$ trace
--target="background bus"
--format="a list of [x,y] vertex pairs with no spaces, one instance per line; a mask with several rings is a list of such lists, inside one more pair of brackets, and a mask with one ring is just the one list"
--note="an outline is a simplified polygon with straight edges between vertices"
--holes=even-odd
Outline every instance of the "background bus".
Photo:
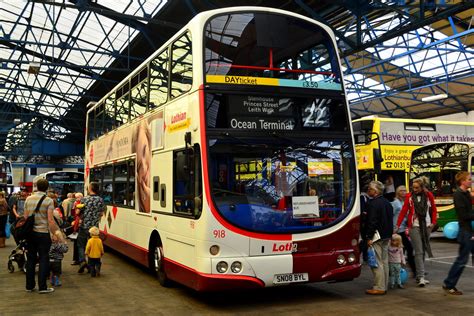
[[43,173],[37,176],[33,180],[33,189],[36,190],[36,184],[39,179],[44,179],[48,180],[49,184],[49,189],[55,191],[62,200],[67,196],[67,193],[75,193],[77,192],[84,193],[84,172],[68,171],[48,171],[50,172]]
[[454,208],[453,199],[453,194],[457,187],[455,179],[456,173],[460,171],[468,171],[474,174],[474,143],[459,143],[449,142],[447,143],[440,143],[424,146],[413,151],[411,160],[410,175],[410,180],[422,176],[426,176],[429,180],[432,193],[434,194],[438,212],[438,224],[441,228],[450,222],[457,221],[456,213]]
[[[432,143],[447,142],[474,142],[474,123],[462,122],[385,118],[371,116],[352,121],[356,142],[356,154],[361,186],[369,180],[376,179],[384,182],[388,176],[393,176],[395,188],[399,185],[407,185],[410,160],[412,151],[421,146]],[[377,150],[381,151],[377,157]]]
[[86,181],[99,181],[102,194],[110,203],[99,225],[106,236],[106,244],[154,270],[163,286],[171,279],[198,290],[210,290],[260,287],[302,282],[351,280],[360,274],[358,246],[359,220],[356,168],[351,126],[334,36],[329,28],[308,18],[276,9],[257,7],[238,7],[205,12],[198,15],[183,29],[88,111],[86,150]]
[[11,162],[4,157],[5,156],[0,156],[0,191],[3,191],[7,193],[7,195],[13,192],[14,187],[13,183],[12,166]]

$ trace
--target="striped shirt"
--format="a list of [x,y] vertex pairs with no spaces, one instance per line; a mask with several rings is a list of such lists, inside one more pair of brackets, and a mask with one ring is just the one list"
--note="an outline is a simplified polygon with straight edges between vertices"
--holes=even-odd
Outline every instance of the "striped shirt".
[[[33,229],[34,232],[43,233],[49,233],[48,222],[48,212],[51,212],[51,216],[53,216],[54,207],[54,203],[52,199],[47,196],[43,201],[38,211],[35,215],[35,223]],[[27,198],[25,202],[25,216],[27,217],[32,214],[33,214],[42,196],[46,194],[45,192],[37,191]]]

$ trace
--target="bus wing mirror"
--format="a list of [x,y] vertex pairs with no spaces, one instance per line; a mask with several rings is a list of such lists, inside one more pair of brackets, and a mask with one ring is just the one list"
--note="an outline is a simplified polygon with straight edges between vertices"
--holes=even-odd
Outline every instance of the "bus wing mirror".
[[381,153],[380,149],[376,148],[373,149],[373,153],[374,171],[378,174],[382,173],[381,172],[381,164],[384,160]]

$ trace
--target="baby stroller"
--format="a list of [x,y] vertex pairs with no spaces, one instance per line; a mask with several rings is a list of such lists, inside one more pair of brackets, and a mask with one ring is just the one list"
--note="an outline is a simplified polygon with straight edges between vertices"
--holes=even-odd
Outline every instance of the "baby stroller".
[[15,271],[14,262],[18,265],[18,268],[24,272],[26,272],[26,263],[27,259],[26,248],[26,241],[20,241],[17,245],[17,247],[13,250],[12,251],[8,258],[8,269],[11,274]]

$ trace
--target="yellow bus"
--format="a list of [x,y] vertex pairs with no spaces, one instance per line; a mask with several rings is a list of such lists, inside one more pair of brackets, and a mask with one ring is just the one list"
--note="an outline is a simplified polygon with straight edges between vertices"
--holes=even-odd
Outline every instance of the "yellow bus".
[[453,194],[457,187],[455,179],[455,175],[460,171],[469,171],[473,176],[474,172],[474,143],[456,142],[442,142],[421,147],[413,151],[411,160],[410,175],[410,180],[420,177],[425,177],[429,180],[434,197],[438,212],[438,224],[440,228],[451,222],[457,222],[457,217],[454,207]]
[[393,177],[395,187],[408,184],[408,172],[410,168],[411,152],[423,145],[442,142],[474,142],[474,123],[466,122],[458,122],[435,120],[425,120],[390,118],[385,118],[374,116],[369,116],[353,120],[353,129],[356,140],[356,150],[357,164],[359,172],[360,184],[363,185],[366,181],[375,179],[384,182],[389,176]]

